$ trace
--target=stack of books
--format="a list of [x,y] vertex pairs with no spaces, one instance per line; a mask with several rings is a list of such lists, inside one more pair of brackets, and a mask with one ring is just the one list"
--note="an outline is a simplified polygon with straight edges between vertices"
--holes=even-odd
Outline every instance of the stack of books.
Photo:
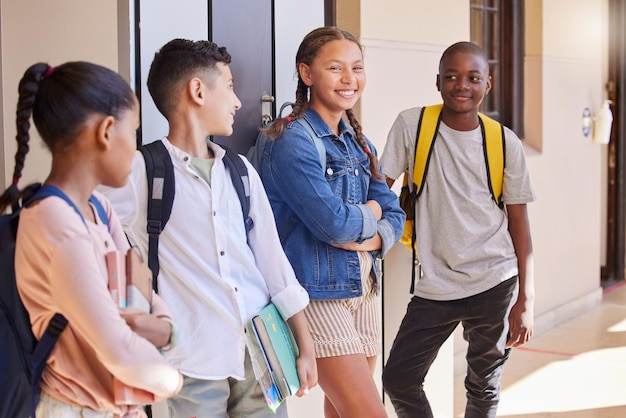
[[268,405],[271,411],[275,412],[285,399],[296,393],[300,386],[296,365],[296,360],[299,354],[297,344],[289,326],[282,317],[274,304],[270,303],[257,315],[252,318],[246,325],[246,337],[255,375],[264,394]]

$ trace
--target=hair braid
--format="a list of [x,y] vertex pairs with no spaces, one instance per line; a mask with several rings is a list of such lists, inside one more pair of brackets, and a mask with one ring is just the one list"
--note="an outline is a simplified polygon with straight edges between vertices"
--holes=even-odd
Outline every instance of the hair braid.
[[378,168],[378,160],[375,154],[370,150],[362,132],[362,128],[355,115],[352,109],[346,110],[346,114],[351,125],[355,132],[357,140],[362,147],[365,151],[369,159],[370,165],[370,170],[374,179],[381,180],[385,178],[380,172]]
[[15,156],[15,167],[13,177],[14,183],[21,177],[26,155],[29,150],[29,139],[30,119],[32,115],[35,99],[45,72],[48,68],[48,64],[37,64],[29,69],[19,83],[18,91],[19,95],[16,113],[16,129],[17,127],[16,139],[18,146]]
[[26,71],[18,86],[18,100],[16,114],[16,134],[17,148],[14,159],[15,163],[13,174],[12,183],[0,197],[0,213],[3,213],[10,205],[15,209],[17,203],[23,194],[18,187],[18,182],[22,175],[26,155],[29,151],[29,142],[30,138],[29,131],[31,125],[30,120],[38,91],[42,80],[45,73],[49,67],[48,64],[40,63],[32,66]]

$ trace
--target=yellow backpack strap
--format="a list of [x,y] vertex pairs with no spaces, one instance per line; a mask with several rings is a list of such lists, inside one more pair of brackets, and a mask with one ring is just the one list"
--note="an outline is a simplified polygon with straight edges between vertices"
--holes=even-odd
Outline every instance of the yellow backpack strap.
[[[437,132],[441,116],[440,117],[443,104],[428,106],[422,107],[417,126],[412,183],[412,190],[404,197],[410,202],[403,206],[407,212],[407,219],[404,226],[404,230],[400,242],[412,251],[412,276],[411,280],[410,293],[413,294],[416,280],[416,269],[421,277],[421,265],[418,260],[417,256],[418,248],[417,250],[414,222],[415,210],[415,201],[421,192],[425,179],[432,148]],[[403,180],[403,191],[408,190],[408,186],[410,174],[405,172]]]
[[487,170],[488,181],[491,194],[494,200],[500,208],[504,207],[502,200],[502,195],[503,181],[505,162],[505,151],[504,130],[502,125],[498,122],[479,112],[479,117],[483,138],[483,146]]
[[427,106],[422,109],[422,113],[418,123],[415,155],[413,177],[414,191],[416,198],[420,195],[425,181],[428,165],[437,133],[441,116],[442,104]]

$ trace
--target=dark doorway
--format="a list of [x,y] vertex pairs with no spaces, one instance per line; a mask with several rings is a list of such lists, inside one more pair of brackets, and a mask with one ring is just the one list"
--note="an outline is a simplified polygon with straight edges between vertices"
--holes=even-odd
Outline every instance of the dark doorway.
[[602,268],[601,275],[602,285],[606,287],[624,280],[624,271],[626,252],[626,227],[625,216],[626,204],[625,199],[626,169],[626,130],[624,113],[626,101],[626,2],[619,0],[609,0],[609,70],[607,87],[609,100],[613,101],[612,108],[614,118],[608,151],[607,214],[607,240],[606,263]]

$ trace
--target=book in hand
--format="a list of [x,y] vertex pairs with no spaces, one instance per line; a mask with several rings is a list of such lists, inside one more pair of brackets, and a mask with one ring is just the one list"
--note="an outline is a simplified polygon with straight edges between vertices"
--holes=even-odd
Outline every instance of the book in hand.
[[127,307],[132,307],[141,309],[147,312],[151,312],[152,296],[153,292],[152,285],[153,276],[151,271],[147,265],[141,259],[138,253],[131,248],[126,255],[126,299]]
[[126,277],[125,256],[126,255],[119,251],[111,251],[105,255],[105,257],[108,273],[108,286],[112,297],[119,307],[124,308],[126,307]]
[[253,347],[248,349],[253,360],[253,368],[256,362],[255,374],[266,396],[267,403],[273,411],[287,398],[296,393],[300,386],[296,365],[296,361],[298,354],[298,348],[291,330],[278,311],[274,304],[270,303],[257,315],[252,318],[247,325],[247,335]]
[[105,256],[109,277],[108,282],[110,292],[115,302],[122,308],[138,308],[150,313],[152,298],[152,275],[151,271],[134,250],[129,249],[127,253],[116,251],[109,252]]
[[[121,308],[138,308],[150,313],[152,296],[152,274],[149,268],[141,260],[135,251],[129,249],[127,253],[113,251],[106,254],[105,258],[108,274],[108,284],[111,295],[116,304]],[[114,397],[116,405],[128,405],[141,404],[153,402],[154,395],[144,390],[127,386],[114,377],[113,383]]]

